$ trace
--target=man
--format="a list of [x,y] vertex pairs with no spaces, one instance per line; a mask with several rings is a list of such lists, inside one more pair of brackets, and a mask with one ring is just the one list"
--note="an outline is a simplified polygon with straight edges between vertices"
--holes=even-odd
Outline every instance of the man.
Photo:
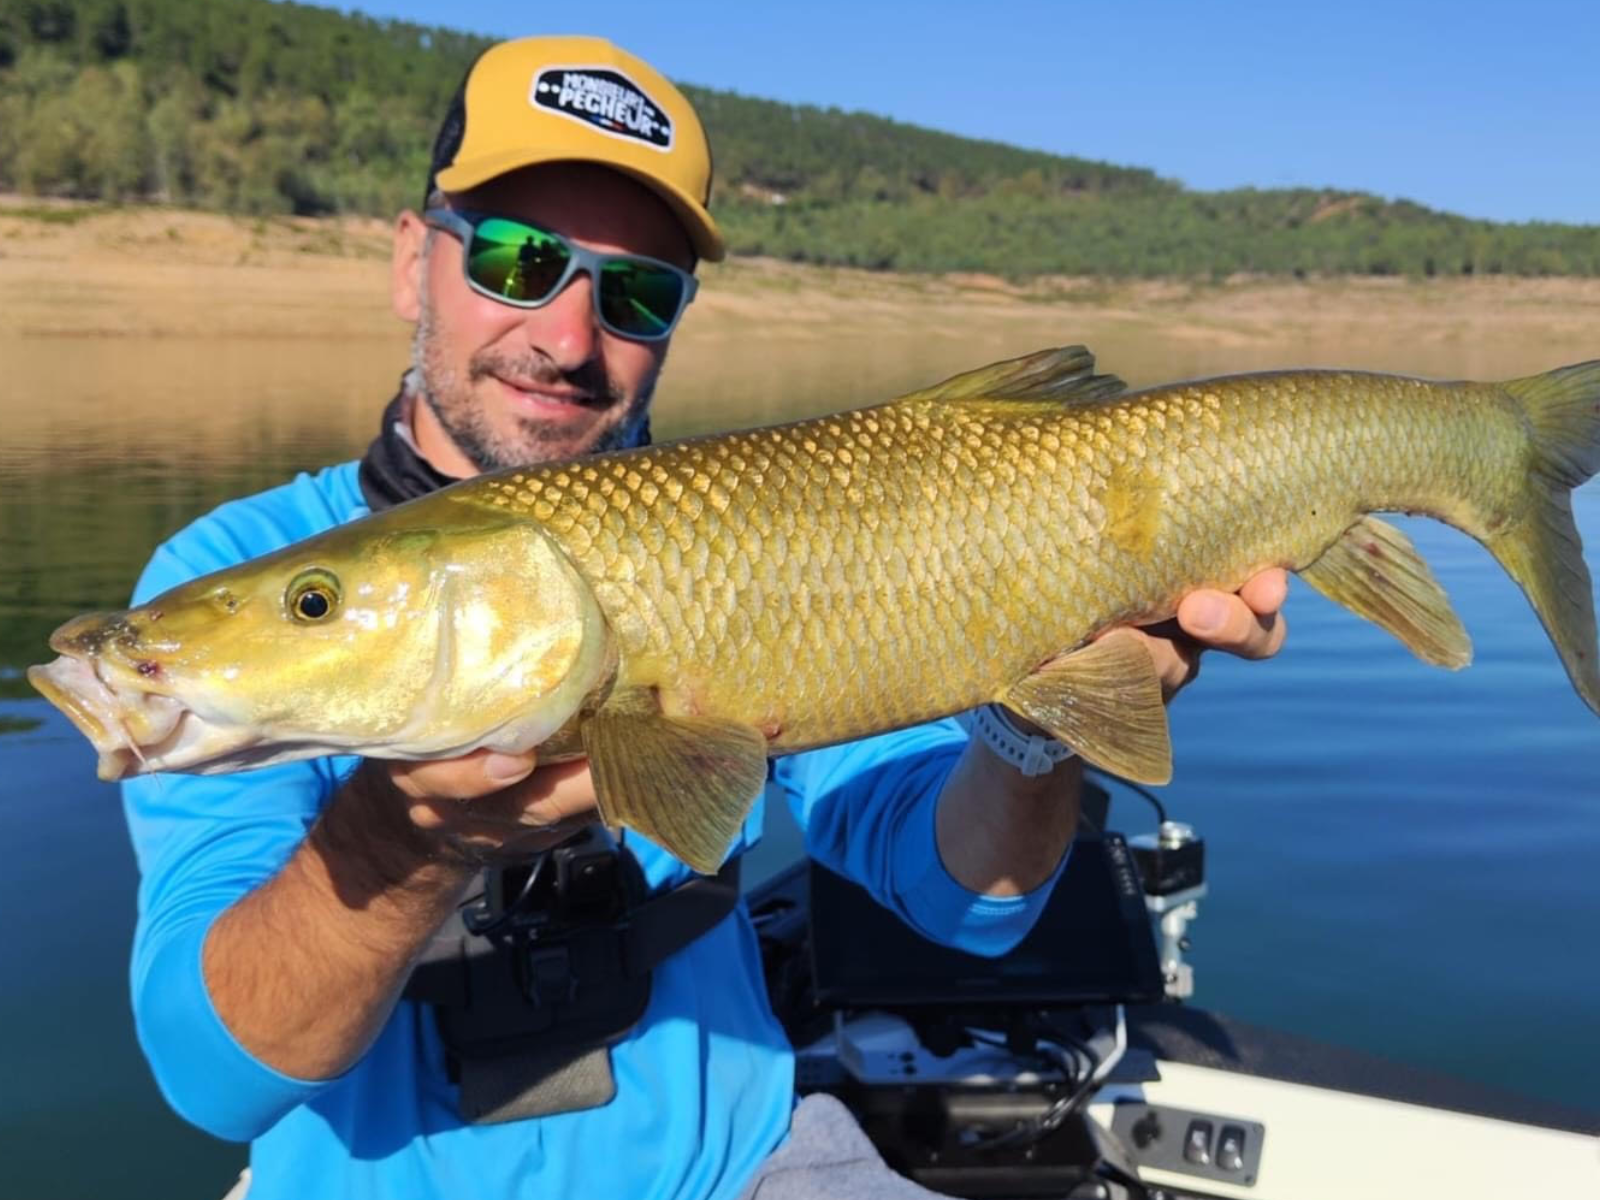
[[[428,1005],[401,997],[415,961],[490,864],[523,862],[593,821],[596,802],[586,763],[538,766],[537,755],[476,754],[455,761],[404,764],[324,758],[223,778],[137,779],[126,784],[127,811],[144,878],[132,976],[138,1031],[162,1089],[180,1114],[220,1136],[254,1141],[249,1197],[452,1196],[736,1197],[791,1131],[793,1058],[764,996],[755,936],[740,908],[658,964],[643,1017],[618,1031],[601,1068],[615,1095],[569,1103],[525,1079],[536,1118],[477,1120],[466,1101],[470,1077]],[[396,312],[416,326],[412,368],[368,457],[223,507],[160,547],[140,583],[137,599],[479,471],[635,445],[646,437],[649,400],[699,258],[719,259],[723,241],[708,211],[710,157],[696,116],[679,92],[643,62],[599,40],[567,38],[502,43],[477,61],[439,135],[425,213],[402,213],[395,230],[392,289]],[[1037,774],[1025,774],[950,721],[779,761],[776,775],[817,857],[856,879],[922,932],[977,952],[1000,953],[1026,933],[1064,862],[1077,817],[1078,762],[1036,739]],[[1179,611],[1186,635],[1146,636],[1169,694],[1192,678],[1201,643],[1260,658],[1281,644],[1283,577],[1273,572],[1236,597],[1197,593]],[[665,894],[689,878],[685,866],[641,838],[625,842],[651,893]],[[778,1163],[804,1163],[835,1136],[798,1120]],[[760,806],[731,852],[735,857],[760,835]]]

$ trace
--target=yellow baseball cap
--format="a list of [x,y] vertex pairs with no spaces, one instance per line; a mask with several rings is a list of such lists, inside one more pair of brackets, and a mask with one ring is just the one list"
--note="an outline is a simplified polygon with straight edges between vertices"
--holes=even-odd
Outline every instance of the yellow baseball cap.
[[642,60],[603,39],[588,37],[533,37],[499,43],[486,50],[471,67],[435,141],[429,191],[462,192],[515,169],[555,161],[582,161],[613,167],[655,191],[678,216],[699,256],[716,262],[725,255],[725,241],[707,208],[711,181],[711,154],[705,131],[687,98],[669,81]]

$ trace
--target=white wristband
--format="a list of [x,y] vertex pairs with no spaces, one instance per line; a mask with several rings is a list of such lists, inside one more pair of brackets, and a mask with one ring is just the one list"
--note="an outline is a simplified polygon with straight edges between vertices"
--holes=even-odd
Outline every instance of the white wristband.
[[970,732],[1001,758],[1025,776],[1036,776],[1049,773],[1060,763],[1076,755],[1071,748],[1051,737],[1026,734],[1018,729],[1004,708],[992,703],[970,711],[966,716],[966,723]]

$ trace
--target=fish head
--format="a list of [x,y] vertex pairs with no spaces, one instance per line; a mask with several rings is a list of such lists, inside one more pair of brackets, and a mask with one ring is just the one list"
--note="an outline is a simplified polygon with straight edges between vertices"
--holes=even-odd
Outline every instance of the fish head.
[[456,503],[417,510],[407,505],[188,583],[128,611],[82,615],[57,629],[49,644],[61,657],[28,673],[32,684],[60,708],[96,746],[104,780],[163,770],[210,774],[341,752],[404,759],[449,757],[482,747],[521,752],[564,726],[615,666],[608,626],[591,590],[561,548],[534,523]]

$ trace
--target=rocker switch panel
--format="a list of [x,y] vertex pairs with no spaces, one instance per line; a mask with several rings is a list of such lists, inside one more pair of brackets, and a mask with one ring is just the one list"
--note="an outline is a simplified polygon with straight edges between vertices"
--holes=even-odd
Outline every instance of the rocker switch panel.
[[1234,1115],[1213,1113],[1126,1100],[1115,1105],[1110,1126],[1137,1167],[1179,1173],[1190,1177],[1254,1188],[1258,1181],[1266,1132],[1264,1124]]

